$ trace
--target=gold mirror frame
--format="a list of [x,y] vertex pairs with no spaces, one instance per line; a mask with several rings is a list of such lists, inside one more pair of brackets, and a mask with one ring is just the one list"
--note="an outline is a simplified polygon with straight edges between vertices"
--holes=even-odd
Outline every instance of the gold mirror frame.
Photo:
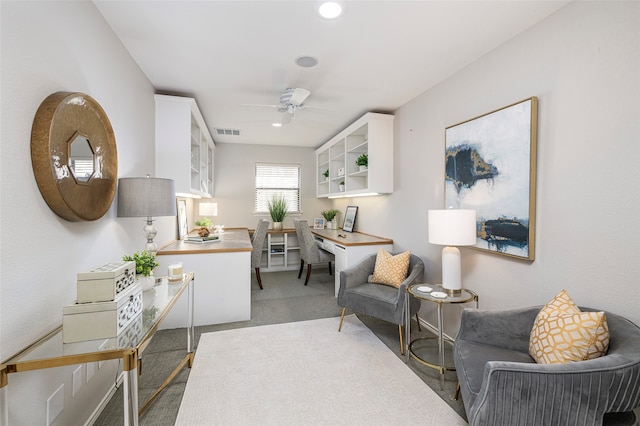
[[[101,106],[91,97],[83,93],[57,92],[47,97],[38,108],[33,123],[31,138],[31,156],[34,175],[39,189],[48,206],[59,216],[70,221],[92,221],[101,218],[109,209],[115,195],[117,184],[117,152],[114,134],[110,121]],[[88,141],[94,156],[94,172],[86,182],[76,180],[70,165],[71,143],[77,139],[79,134]]]

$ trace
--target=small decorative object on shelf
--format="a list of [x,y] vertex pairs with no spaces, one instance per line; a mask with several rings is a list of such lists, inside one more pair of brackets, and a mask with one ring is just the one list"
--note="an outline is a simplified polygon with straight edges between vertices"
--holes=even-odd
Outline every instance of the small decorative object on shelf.
[[339,184],[339,191],[342,192],[345,190],[345,186],[344,181],[341,181]]
[[136,274],[143,276],[141,277],[136,277],[141,282],[143,291],[153,288],[155,284],[155,279],[153,271],[160,264],[156,261],[156,257],[155,253],[144,251],[133,253],[133,256],[123,255],[123,261],[134,261],[136,265]]
[[268,202],[268,207],[273,224],[273,230],[282,230],[282,223],[288,214],[288,207],[286,199],[282,196],[274,196],[271,201]]
[[324,175],[325,181],[328,181],[329,177],[329,169],[327,169],[322,173],[323,177]]
[[366,170],[368,166],[368,155],[366,154],[361,154],[356,160],[356,165],[360,167],[360,171]]

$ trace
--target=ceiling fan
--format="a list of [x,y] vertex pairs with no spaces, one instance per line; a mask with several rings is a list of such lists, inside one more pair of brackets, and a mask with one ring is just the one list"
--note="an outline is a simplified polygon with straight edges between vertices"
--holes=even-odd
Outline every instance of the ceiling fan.
[[275,105],[249,104],[243,104],[243,106],[248,106],[269,107],[274,108],[279,112],[285,113],[283,117],[282,124],[288,124],[294,117],[296,110],[304,108],[304,103],[310,94],[310,91],[302,88],[287,88],[279,98],[279,104]]

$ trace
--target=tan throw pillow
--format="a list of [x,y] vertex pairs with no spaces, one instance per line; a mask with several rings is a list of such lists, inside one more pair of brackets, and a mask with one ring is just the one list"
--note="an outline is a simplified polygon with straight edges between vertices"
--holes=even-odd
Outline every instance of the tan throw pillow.
[[390,285],[399,288],[403,281],[406,279],[410,261],[410,250],[396,255],[392,255],[385,250],[381,248],[378,251],[373,276],[370,282],[381,284]]
[[537,363],[548,364],[557,364],[598,358],[606,353],[609,343],[609,332],[604,312],[581,312],[564,289],[540,310],[536,318],[530,335],[529,352]]

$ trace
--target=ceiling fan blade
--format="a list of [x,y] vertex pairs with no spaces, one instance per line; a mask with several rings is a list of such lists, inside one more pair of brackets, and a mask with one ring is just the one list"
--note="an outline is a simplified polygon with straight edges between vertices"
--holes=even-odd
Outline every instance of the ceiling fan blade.
[[297,106],[299,106],[303,104],[310,94],[310,91],[300,88],[294,88],[290,99],[288,103]]
[[276,109],[280,107],[280,105],[276,105],[258,104],[241,104],[241,106],[246,107],[265,107],[274,108]]

